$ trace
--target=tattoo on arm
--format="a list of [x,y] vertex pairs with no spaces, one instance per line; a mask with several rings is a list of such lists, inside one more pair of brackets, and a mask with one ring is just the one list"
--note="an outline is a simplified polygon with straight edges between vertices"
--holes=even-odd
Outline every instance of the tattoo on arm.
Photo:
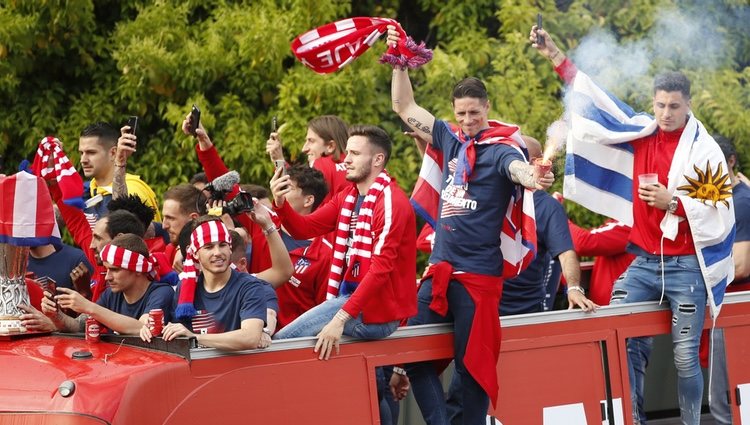
[[126,197],[128,194],[126,183],[126,167],[114,167],[113,184],[113,193],[112,198],[115,199]]
[[414,117],[408,117],[407,119],[407,123],[411,125],[420,131],[421,131],[427,134],[431,134],[431,130],[432,131],[428,125],[422,123]]
[[516,160],[510,163],[509,169],[511,176],[512,180],[516,183],[520,184],[528,188],[535,188],[536,185],[534,177],[533,168],[527,164],[522,161]]

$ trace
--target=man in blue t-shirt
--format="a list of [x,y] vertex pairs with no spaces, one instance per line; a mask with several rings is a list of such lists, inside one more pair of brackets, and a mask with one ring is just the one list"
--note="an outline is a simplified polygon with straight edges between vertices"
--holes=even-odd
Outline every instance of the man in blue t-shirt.
[[[421,137],[431,144],[431,148],[442,153],[442,181],[434,247],[429,262],[434,273],[424,279],[418,292],[418,315],[409,320],[409,325],[454,321],[455,372],[460,376],[460,396],[464,423],[484,423],[491,395],[494,404],[497,393],[495,364],[499,350],[499,324],[497,310],[502,282],[503,260],[500,247],[502,223],[513,193],[521,186],[534,189],[546,189],[555,181],[551,171],[541,175],[526,161],[517,127],[488,120],[490,104],[485,86],[478,78],[466,78],[455,85],[452,96],[452,104],[457,126],[437,119],[415,102],[407,70],[394,67],[392,79],[392,108]],[[443,424],[449,421],[441,385],[434,365],[429,361],[405,366],[424,420],[429,424]],[[477,348],[477,342],[491,345],[491,349],[475,356],[465,356],[473,360],[472,374],[464,363],[465,354]],[[401,35],[392,25],[388,31],[388,44],[396,47]],[[446,314],[439,313],[431,307],[444,311],[443,299],[447,302]],[[493,333],[488,336],[471,334],[483,330]],[[475,320],[492,322],[479,325]]]
[[[75,291],[65,288],[58,288],[59,294],[53,297],[47,291],[42,301],[42,311],[52,318],[59,330],[70,332],[79,332],[83,330],[87,318],[92,317],[109,329],[122,334],[139,335],[147,325],[149,313],[152,309],[159,309],[163,311],[165,321],[170,320],[173,307],[172,303],[174,292],[169,284],[152,281],[152,274],[155,265],[150,261],[148,249],[143,239],[133,234],[120,234],[101,249],[100,257],[107,270],[105,277],[107,288],[95,303],[88,300]],[[61,313],[60,308],[67,308],[81,314],[75,319]]]
[[[191,235],[191,240],[183,270],[183,278],[177,289],[177,308],[175,312],[177,322],[166,324],[163,333],[164,339],[168,341],[180,336],[195,337],[200,345],[226,350],[242,350],[258,348],[265,325],[267,298],[261,281],[255,277],[246,273],[241,273],[231,268],[231,238],[228,230],[217,216],[204,216],[199,218]],[[194,261],[200,265],[200,273],[195,269]]]
[[567,281],[574,286],[578,286],[580,281],[580,269],[578,259],[574,250],[565,212],[561,204],[545,191],[537,191],[533,194],[535,207],[537,238],[537,255],[528,267],[518,277],[506,280],[503,284],[503,292],[499,311],[502,316],[540,312],[544,311],[545,298],[547,294],[546,280],[550,263],[554,258],[559,261]]
[[[580,266],[577,254],[575,253],[566,213],[562,205],[546,192],[539,190],[533,194],[534,199],[537,241],[537,255],[528,268],[517,277],[505,281],[499,311],[501,316],[540,312],[545,310],[545,300],[548,294],[554,299],[559,283],[559,272],[549,272],[550,264],[554,259],[554,267],[562,267],[562,274],[571,288],[581,288],[568,291],[569,304],[572,308],[575,304],[574,298],[581,298],[583,289],[580,285]],[[542,158],[542,146],[536,139],[528,136],[522,136],[527,146],[530,158]],[[589,300],[583,300],[592,309],[598,307]]]
[[[750,187],[739,179],[734,171],[739,166],[736,150],[732,141],[716,133],[713,137],[721,149],[723,153],[728,166],[728,172],[732,186],[732,194],[734,202],[736,234],[732,250],[735,270],[733,282],[727,287],[727,292],[750,291]],[[710,410],[717,424],[732,424],[732,418],[731,409],[728,402],[728,381],[723,329],[719,328],[713,330],[711,348],[713,358],[710,385]]]
[[75,285],[71,277],[71,272],[82,263],[90,273],[93,269],[82,250],[64,243],[58,248],[50,244],[41,246],[30,248],[28,264],[28,270],[34,273],[36,279],[48,278],[54,281],[57,287],[61,287],[78,290],[80,292],[85,288],[90,295],[89,282],[84,276],[77,280],[78,285]]

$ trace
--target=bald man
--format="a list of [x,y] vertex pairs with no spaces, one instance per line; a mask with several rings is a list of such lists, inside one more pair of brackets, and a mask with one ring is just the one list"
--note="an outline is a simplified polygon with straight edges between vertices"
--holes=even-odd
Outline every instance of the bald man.
[[[568,285],[568,308],[579,307],[586,311],[593,310],[598,306],[585,296],[585,291],[580,285],[580,267],[578,257],[575,252],[564,209],[551,195],[542,190],[536,190],[534,194],[537,234],[537,255],[529,267],[517,277],[505,281],[499,310],[501,315],[511,315],[540,312],[550,309],[558,288],[560,267]],[[522,136],[526,143],[531,160],[542,156],[542,145],[531,136]]]

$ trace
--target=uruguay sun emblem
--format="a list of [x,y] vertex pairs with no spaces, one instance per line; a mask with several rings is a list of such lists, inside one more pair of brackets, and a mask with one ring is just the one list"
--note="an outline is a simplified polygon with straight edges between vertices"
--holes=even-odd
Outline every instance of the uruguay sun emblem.
[[707,163],[705,171],[694,165],[694,169],[697,175],[697,180],[686,175],[685,177],[690,184],[678,187],[677,190],[688,191],[687,195],[692,198],[700,200],[705,203],[712,202],[715,207],[719,201],[728,207],[727,199],[732,196],[731,184],[728,173],[724,173],[722,163],[719,163],[717,171],[712,173],[711,163]]

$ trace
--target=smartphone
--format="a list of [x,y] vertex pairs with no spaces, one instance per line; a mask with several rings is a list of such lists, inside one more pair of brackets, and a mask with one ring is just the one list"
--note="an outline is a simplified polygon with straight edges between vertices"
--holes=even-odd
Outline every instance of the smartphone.
[[128,131],[129,134],[136,134],[138,123],[138,117],[136,116],[131,116],[128,118],[127,125],[131,128]]
[[404,132],[412,132],[413,130],[405,121],[401,120],[400,125],[401,123],[401,130]]
[[[536,27],[537,25],[537,31],[542,29],[543,28],[542,23],[542,14],[538,12],[537,17],[537,22]],[[544,46],[545,44],[544,37],[537,33],[537,37],[536,44],[539,46]]]
[[55,296],[57,293],[56,283],[51,277],[45,276],[40,278],[36,279],[37,283],[40,285],[43,290],[48,292],[51,294],[48,298],[56,304]]
[[281,177],[287,174],[285,161],[283,160],[275,160],[274,163],[275,165],[275,169],[277,169],[281,168],[282,171],[279,177]]
[[274,133],[278,132],[277,131],[277,117],[274,115],[272,118],[271,132]]
[[200,115],[201,113],[199,108],[193,103],[191,110],[190,116],[189,131],[192,136],[197,136],[196,131],[199,126],[200,122]]

